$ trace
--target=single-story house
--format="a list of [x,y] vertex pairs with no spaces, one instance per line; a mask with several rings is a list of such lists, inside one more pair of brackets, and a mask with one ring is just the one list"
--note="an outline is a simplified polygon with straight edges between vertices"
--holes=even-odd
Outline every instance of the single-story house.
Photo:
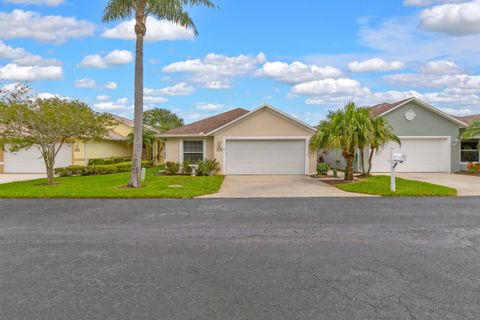
[[249,111],[239,108],[187,125],[172,130],[160,135],[165,141],[165,161],[182,162],[186,160],[193,162],[206,159],[216,159],[221,166],[220,174],[233,175],[278,174],[310,174],[315,172],[317,157],[309,154],[308,145],[309,140],[316,130],[307,124],[269,105],[263,105],[256,109]]
[[[390,172],[390,158],[391,148],[394,148],[395,152],[406,154],[408,160],[395,169],[399,172],[455,172],[466,169],[468,162],[478,162],[480,153],[478,148],[479,138],[466,140],[461,139],[462,133],[469,124],[476,120],[480,120],[480,115],[465,117],[458,117],[450,115],[416,98],[411,98],[392,103],[382,103],[371,108],[372,115],[385,118],[393,128],[395,133],[401,140],[401,146],[395,143],[390,143],[374,156],[372,167],[372,172]],[[327,162],[334,166],[340,167],[344,165],[334,152],[333,155],[327,156]],[[360,161],[356,161],[356,170],[360,171]]]
[[[55,167],[63,167],[71,165],[87,165],[90,159],[127,158],[132,158],[132,147],[126,144],[127,137],[133,130],[133,121],[123,117],[111,115],[116,121],[116,125],[108,130],[108,132],[102,140],[88,141],[75,141],[71,143],[64,144],[57,155]],[[5,149],[0,147],[0,173],[45,173],[45,165],[38,149],[34,147],[16,152],[10,152],[7,145]],[[157,151],[162,147],[160,140],[153,146],[153,159],[157,162],[162,162],[162,152]]]

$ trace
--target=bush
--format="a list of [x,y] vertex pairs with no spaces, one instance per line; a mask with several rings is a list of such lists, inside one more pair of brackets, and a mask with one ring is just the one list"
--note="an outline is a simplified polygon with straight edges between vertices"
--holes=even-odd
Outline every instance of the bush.
[[112,158],[104,159],[98,158],[96,159],[89,159],[88,161],[88,165],[105,165],[123,163],[132,161],[131,160],[131,158]]
[[165,167],[166,172],[171,175],[177,175],[180,169],[180,163],[176,162],[166,162]]
[[182,163],[182,170],[183,174],[187,175],[191,175],[193,170],[190,166],[192,163],[189,161],[187,160]]
[[217,160],[213,159],[212,160],[208,159],[203,161],[200,161],[196,164],[198,165],[197,174],[200,176],[209,176],[217,174],[220,169],[220,165]]
[[467,167],[469,172],[473,174],[478,174],[480,171],[480,163],[468,163],[468,165]]
[[[74,165],[66,167],[60,168],[55,168],[55,174],[61,177],[79,176],[100,175],[117,173],[122,172],[127,172],[131,170],[132,162],[131,161],[127,162],[124,162],[113,164],[96,165],[82,166]],[[151,162],[147,161],[142,161],[142,167],[147,168],[151,166]]]
[[317,168],[316,168],[318,176],[319,175],[327,175],[329,170],[330,170],[330,167],[327,163],[323,162],[322,162],[317,164]]

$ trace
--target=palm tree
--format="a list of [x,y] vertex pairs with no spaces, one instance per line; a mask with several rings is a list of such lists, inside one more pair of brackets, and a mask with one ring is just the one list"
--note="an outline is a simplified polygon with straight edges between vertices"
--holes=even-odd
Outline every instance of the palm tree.
[[464,138],[472,138],[480,136],[480,120],[475,121],[469,125],[465,131],[462,136]]
[[189,14],[185,10],[186,5],[190,7],[199,5],[214,8],[215,4],[209,0],[109,0],[104,10],[103,21],[108,23],[109,22],[128,19],[134,15],[136,22],[135,26],[136,40],[135,79],[134,110],[134,140],[133,147],[132,168],[129,187],[140,187],[141,162],[142,150],[143,103],[143,56],[144,38],[147,31],[146,20],[149,15],[172,22],[186,28],[191,28],[197,36],[198,34],[195,25]]
[[358,147],[360,154],[362,169],[362,174],[365,175],[367,170],[365,166],[365,161],[363,161],[365,158],[365,151],[369,146],[371,140],[372,142],[374,133],[370,109],[365,107],[363,108],[358,108],[357,113],[355,119],[357,123],[355,127],[357,131],[356,134],[358,138]]
[[332,150],[333,149],[341,150],[342,155],[347,163],[345,171],[345,181],[354,181],[353,170],[353,165],[356,151],[363,142],[365,138],[365,112],[364,108],[357,108],[353,102],[349,102],[343,109],[336,111],[330,111],[326,120],[321,122],[317,131],[310,140],[309,146],[310,152],[314,153],[322,149]]
[[[156,136],[155,132],[152,131],[147,129],[143,129],[142,132],[142,159],[149,160],[151,160],[149,155],[151,154],[151,148],[154,143],[156,140]],[[134,144],[134,133],[132,132],[127,135],[127,145],[131,145]]]
[[[370,143],[369,141],[370,149],[368,160],[368,169],[365,175],[369,176],[371,173],[373,156],[377,152],[382,148],[388,143],[392,141],[397,143],[400,145],[401,143],[400,138],[394,134],[392,126],[388,122],[388,121],[381,117],[371,118],[372,132]],[[365,162],[363,156],[362,158],[362,162]]]

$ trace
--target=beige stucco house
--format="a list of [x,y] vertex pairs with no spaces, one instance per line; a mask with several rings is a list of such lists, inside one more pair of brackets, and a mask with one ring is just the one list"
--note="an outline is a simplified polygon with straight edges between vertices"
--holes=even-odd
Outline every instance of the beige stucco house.
[[308,143],[311,137],[315,132],[315,128],[269,105],[263,105],[256,109],[249,111],[239,108],[169,131],[160,135],[165,141],[165,161],[180,162],[187,160],[192,162],[205,159],[216,159],[221,167],[220,174],[232,175],[265,174],[311,174],[315,172],[316,164],[316,155],[310,155],[308,148]]
[[[71,165],[87,165],[90,159],[129,158],[132,156],[132,148],[126,142],[128,134],[133,131],[133,121],[129,119],[113,115],[112,116],[116,121],[116,125],[109,129],[108,133],[101,140],[91,141],[85,141],[77,140],[71,143],[64,144],[57,155],[56,160],[56,167],[63,167]],[[45,173],[45,168],[42,157],[36,147],[31,148],[17,152],[11,152],[6,148],[0,148],[0,173]],[[163,145],[160,140],[154,145],[152,150],[154,161],[158,163],[163,161],[162,154],[164,153],[159,151]]]

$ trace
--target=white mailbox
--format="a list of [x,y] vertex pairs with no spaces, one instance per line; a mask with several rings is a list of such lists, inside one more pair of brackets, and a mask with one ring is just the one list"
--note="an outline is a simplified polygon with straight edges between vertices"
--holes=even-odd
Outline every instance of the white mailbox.
[[393,153],[392,156],[392,162],[396,162],[401,163],[405,162],[407,159],[406,155],[404,154],[397,153]]

